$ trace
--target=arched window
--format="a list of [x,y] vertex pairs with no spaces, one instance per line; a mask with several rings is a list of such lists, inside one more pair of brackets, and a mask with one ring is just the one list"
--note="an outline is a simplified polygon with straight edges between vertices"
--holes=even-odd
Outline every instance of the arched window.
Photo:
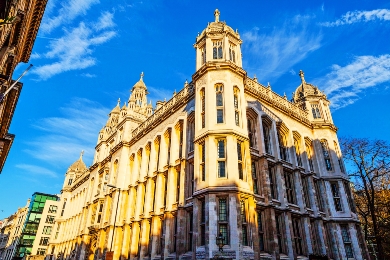
[[327,170],[330,171],[332,171],[332,165],[330,156],[329,149],[328,145],[327,140],[323,139],[321,141],[321,145],[324,158],[325,165]]
[[216,92],[216,105],[217,119],[217,123],[224,123],[224,112],[223,95],[223,85],[221,84],[217,84],[215,88]]
[[263,137],[264,143],[265,153],[272,155],[271,140],[271,122],[268,118],[264,117],[262,118],[263,132]]
[[257,122],[257,113],[252,110],[253,109],[248,109],[246,114],[247,116],[247,128],[248,132],[249,142],[251,148],[258,149],[257,144],[256,134]]
[[298,132],[293,132],[294,140],[294,146],[297,160],[297,164],[298,166],[302,166],[301,150],[301,146],[300,141],[301,143],[301,138]]
[[313,160],[313,150],[312,141],[309,139],[305,137],[305,141],[307,157],[308,158],[309,166],[310,171],[314,171]]
[[280,159],[281,159],[285,161],[289,161],[289,154],[287,138],[288,130],[284,124],[282,123],[278,128],[278,139],[279,143]]
[[235,62],[236,58],[235,60],[235,46],[234,44],[230,44],[229,47],[229,60],[230,60],[234,62]]
[[214,41],[213,44],[213,59],[222,59],[223,57],[222,45],[222,41]]
[[234,90],[234,101],[235,117],[235,123],[238,127],[240,125],[240,121],[239,104],[239,91],[236,87]]
[[201,103],[201,120],[202,128],[205,128],[205,90],[204,88],[200,91]]

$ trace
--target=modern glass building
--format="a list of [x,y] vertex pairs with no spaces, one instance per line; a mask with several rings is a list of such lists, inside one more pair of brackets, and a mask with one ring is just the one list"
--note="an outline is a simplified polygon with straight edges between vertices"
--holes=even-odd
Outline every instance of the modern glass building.
[[59,198],[55,195],[41,193],[35,192],[32,196],[27,215],[23,229],[19,239],[18,245],[14,256],[17,258],[22,258],[26,256],[31,254],[32,248],[36,235],[41,218],[44,207],[47,200],[57,201]]

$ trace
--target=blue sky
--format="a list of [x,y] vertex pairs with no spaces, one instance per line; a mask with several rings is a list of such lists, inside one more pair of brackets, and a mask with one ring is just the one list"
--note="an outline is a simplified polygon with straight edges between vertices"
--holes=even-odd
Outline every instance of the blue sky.
[[[173,92],[182,88],[186,78],[189,82],[195,69],[195,52],[193,46],[197,33],[202,31],[214,19],[213,12],[217,7],[221,13],[220,19],[239,31],[243,42],[243,66],[252,78],[255,74],[262,84],[271,84],[273,90],[282,95],[286,93],[290,100],[292,93],[300,83],[299,70],[304,70],[306,81],[316,85],[327,94],[332,103],[333,117],[340,136],[368,137],[390,140],[390,118],[385,105],[390,99],[390,1],[347,1],[243,1],[239,4],[235,1],[188,1],[72,0],[66,5],[61,0],[49,0],[30,60],[34,67],[22,80],[24,84],[10,130],[16,137],[0,178],[0,219],[10,215],[23,205],[33,192],[59,193],[66,170],[79,156],[81,150],[85,150],[84,161],[90,166],[98,133],[107,120],[107,115],[120,98],[122,103],[128,100],[131,88],[138,80],[142,71],[152,102],[171,97]],[[28,65],[22,63],[15,71],[15,79]]]

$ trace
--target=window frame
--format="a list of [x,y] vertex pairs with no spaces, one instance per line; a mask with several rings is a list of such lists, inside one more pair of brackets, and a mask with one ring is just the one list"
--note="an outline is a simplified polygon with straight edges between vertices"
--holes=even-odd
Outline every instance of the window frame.
[[224,85],[220,83],[219,83],[215,85],[216,104],[216,122],[217,124],[221,124],[225,123],[224,110]]
[[[218,218],[218,234],[222,233],[222,235],[227,234],[224,237],[224,245],[228,245],[230,244],[229,227],[229,197],[218,197],[217,220]],[[225,213],[221,213],[221,201],[225,201]],[[225,215],[224,219],[221,220],[221,214],[223,214]],[[225,228],[226,232],[226,233],[221,229],[221,227]]]
[[[221,138],[217,139],[217,177],[220,178],[227,178],[226,159],[226,139],[224,138]],[[223,165],[223,176],[221,173],[221,165]],[[219,146],[223,143],[223,149],[221,150]],[[221,151],[223,151],[223,158],[221,152]]]

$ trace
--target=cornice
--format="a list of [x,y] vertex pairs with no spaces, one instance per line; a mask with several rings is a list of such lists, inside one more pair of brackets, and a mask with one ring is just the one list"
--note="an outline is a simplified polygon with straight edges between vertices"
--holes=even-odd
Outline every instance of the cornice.
[[246,78],[246,71],[232,62],[227,60],[225,61],[210,61],[206,63],[194,73],[192,77],[193,81],[194,82],[195,82],[201,78],[205,73],[213,71],[225,70],[229,70],[237,74],[243,78]]

